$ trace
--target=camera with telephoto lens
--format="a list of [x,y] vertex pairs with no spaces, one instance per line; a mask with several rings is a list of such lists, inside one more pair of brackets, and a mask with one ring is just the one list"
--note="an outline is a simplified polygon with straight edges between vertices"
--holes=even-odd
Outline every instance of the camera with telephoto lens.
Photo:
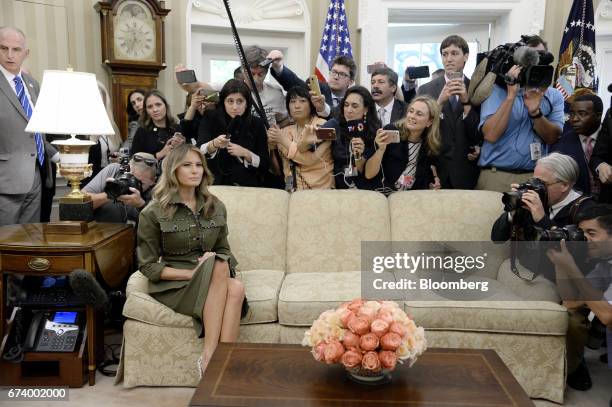
[[582,230],[575,225],[567,225],[561,228],[546,229],[535,226],[533,228],[533,240],[540,241],[559,241],[563,240],[568,241],[586,241],[585,235]]
[[522,208],[522,198],[525,193],[530,190],[534,191],[538,194],[544,208],[548,207],[547,206],[548,199],[546,186],[544,182],[537,178],[532,178],[527,181],[519,185],[516,191],[507,192],[503,193],[502,202],[504,205],[504,211],[509,212]]
[[[538,51],[526,45],[532,37],[523,34],[520,41],[516,43],[508,43],[497,47],[490,52],[478,54],[478,63],[487,56],[488,62],[485,72],[492,72],[496,74],[496,84],[503,88],[507,85],[512,85],[519,83],[521,87],[538,88],[544,88],[549,87],[552,83],[555,68],[551,65],[554,60],[554,56],[549,51]],[[508,71],[515,65],[520,65],[522,69],[517,79],[508,76]]]
[[142,195],[142,183],[130,172],[129,159],[129,155],[122,154],[120,161],[120,171],[114,178],[107,181],[104,190],[110,200],[116,201],[119,196],[132,194],[130,187],[138,190]]

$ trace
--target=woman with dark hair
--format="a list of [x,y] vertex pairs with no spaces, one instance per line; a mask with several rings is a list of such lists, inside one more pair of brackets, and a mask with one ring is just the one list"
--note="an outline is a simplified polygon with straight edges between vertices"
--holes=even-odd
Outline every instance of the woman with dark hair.
[[145,89],[135,89],[128,93],[126,110],[128,122],[128,134],[126,139],[121,146],[124,148],[131,149],[131,147],[135,133],[139,127],[139,119],[143,109],[143,104],[146,93]]
[[195,333],[204,339],[204,346],[197,365],[198,373],[203,373],[219,342],[234,342],[238,339],[241,316],[248,311],[242,282],[234,278],[236,263],[227,239],[228,233],[226,210],[225,205],[208,190],[212,177],[205,160],[198,148],[190,144],[184,144],[172,150],[164,161],[162,174],[153,191],[153,199],[140,214],[138,228],[138,258],[140,270],[149,280],[149,293],[158,301],[178,312],[193,317]]
[[[427,189],[440,189],[440,181],[434,169],[437,164],[437,158],[441,150],[440,119],[440,109],[438,103],[429,96],[420,96],[413,99],[408,107],[404,118],[396,123],[392,123],[377,131],[375,140],[376,146],[376,151],[367,161],[365,167],[365,177],[369,179],[383,174],[384,190],[388,192],[408,190]],[[393,141],[392,131],[399,131],[399,137]]]
[[286,96],[286,108],[295,124],[280,129],[276,126],[268,130],[268,145],[273,150],[277,148],[283,163],[278,163],[276,154],[271,154],[271,161],[275,169],[282,169],[287,190],[318,189],[329,189],[334,188],[332,147],[332,141],[323,141],[315,142],[312,148],[302,152],[299,144],[305,144],[309,145],[311,141],[316,141],[315,129],[320,126],[326,121],[317,116],[316,108],[312,103],[308,89],[299,85],[290,89]]
[[369,91],[361,86],[353,86],[347,90],[339,109],[337,118],[333,118],[321,127],[334,128],[337,136],[333,148],[335,183],[337,189],[353,188],[373,190],[382,187],[381,178],[366,179],[363,173],[366,161],[374,152],[374,139],[377,131],[381,126],[376,110],[376,105]]
[[146,152],[152,154],[160,161],[167,156],[173,148],[184,143],[185,139],[181,136],[174,136],[175,132],[180,132],[180,127],[172,115],[166,99],[160,91],[156,90],[151,90],[145,96],[143,103],[144,107],[141,114],[139,122],[140,126],[134,136],[131,149],[131,155],[141,152]]
[[214,184],[219,185],[228,185],[256,187],[261,185],[262,178],[269,168],[269,156],[267,144],[266,131],[263,121],[251,114],[251,94],[249,89],[243,81],[231,79],[227,82],[221,90],[216,108],[212,111],[205,111],[198,129],[198,139],[197,144],[207,157],[208,163],[214,176]]

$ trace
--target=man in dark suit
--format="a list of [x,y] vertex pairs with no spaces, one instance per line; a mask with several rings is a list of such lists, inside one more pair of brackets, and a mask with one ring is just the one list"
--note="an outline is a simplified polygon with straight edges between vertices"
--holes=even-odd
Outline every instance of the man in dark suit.
[[592,156],[594,147],[599,136],[601,125],[601,118],[603,111],[603,104],[601,98],[596,95],[590,94],[585,94],[576,97],[570,107],[570,118],[571,130],[562,135],[559,141],[552,146],[551,150],[555,151],[571,156],[577,163],[579,167],[579,175],[575,188],[580,190],[585,194],[598,195],[601,187],[598,177],[589,170],[589,162]]
[[26,133],[25,129],[30,117],[39,92],[39,85],[33,78],[22,72],[22,65],[29,53],[25,36],[20,30],[10,27],[0,27],[0,199],[0,225],[40,222],[41,202],[41,191],[43,186],[52,181],[50,177],[51,171],[47,168],[50,164],[48,144],[45,144],[44,135]]
[[375,69],[371,76],[371,93],[376,105],[377,113],[383,127],[391,123],[395,123],[405,115],[406,108],[406,104],[402,101],[395,98],[398,86],[398,75],[394,71],[387,67]]
[[612,203],[612,116],[611,109],[608,109],[602,124],[593,152],[590,162],[590,167],[593,172],[598,175],[601,185],[601,192],[598,200],[603,203]]
[[[460,36],[452,35],[443,40],[440,47],[442,60],[446,74],[418,88],[418,95],[427,95],[437,100],[441,107],[441,124],[442,150],[439,158],[438,173],[443,188],[468,189],[474,189],[480,172],[477,164],[480,148],[481,139],[478,133],[477,128],[479,121],[479,112],[470,105],[467,93],[470,81],[462,74],[469,55],[469,47],[466,41]],[[461,76],[461,78],[450,77],[448,75]]]

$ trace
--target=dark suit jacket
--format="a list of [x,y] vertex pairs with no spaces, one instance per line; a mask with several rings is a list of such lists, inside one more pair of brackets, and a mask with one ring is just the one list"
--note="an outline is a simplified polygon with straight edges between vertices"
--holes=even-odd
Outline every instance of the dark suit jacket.
[[[273,68],[270,69],[272,75],[279,83],[283,88],[286,92],[290,89],[295,86],[301,86],[308,87],[305,81],[301,79],[292,71],[284,64],[281,74],[277,74]],[[333,107],[333,103],[331,90],[328,84],[324,82],[319,81],[319,86],[322,94],[325,98],[327,104],[331,107]]]
[[[442,150],[438,160],[438,174],[443,188],[468,189],[474,189],[480,172],[476,161],[469,161],[467,157],[470,145],[481,145],[482,139],[478,131],[480,116],[477,110],[474,106],[464,121],[462,117],[463,109],[453,111],[450,103],[445,103],[442,107],[442,117],[441,124]],[[446,83],[445,78],[441,77],[418,88],[418,95],[428,95],[437,100]],[[466,87],[469,87],[469,80],[465,78]]]
[[[395,99],[394,101],[393,108],[391,113],[390,124],[393,124],[402,119],[405,115],[407,107],[407,104],[401,100]],[[379,108],[377,105],[377,109]]]
[[[605,116],[601,129],[596,142],[590,162],[590,168],[596,175],[596,167],[605,162],[612,166],[612,114],[610,108]],[[600,202],[605,203],[612,203],[612,185],[606,184],[602,184],[601,193],[599,199]]]
[[[11,85],[0,72],[0,194],[24,194],[30,191],[33,183],[37,161],[34,134],[26,133],[25,129],[29,120]],[[45,168],[41,168],[41,174],[46,175],[42,180],[42,187],[52,187],[53,181],[50,158],[57,152],[45,139],[43,134],[45,153]],[[31,76],[22,73],[24,85],[28,90],[31,100],[33,109],[39,93],[39,85]]]
[[577,163],[579,167],[579,176],[574,188],[586,194],[591,194],[590,177],[590,172],[588,164],[580,139],[579,135],[572,130],[563,134],[559,141],[551,146],[551,152],[558,152],[572,157]]

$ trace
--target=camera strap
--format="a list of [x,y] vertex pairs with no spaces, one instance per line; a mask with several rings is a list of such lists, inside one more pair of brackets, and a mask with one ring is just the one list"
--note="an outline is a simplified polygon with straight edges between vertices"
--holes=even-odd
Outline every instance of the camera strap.
[[517,247],[519,227],[518,222],[515,221],[515,217],[511,217],[511,230],[510,253],[510,264],[511,270],[516,276],[525,281],[533,281],[537,274],[532,273],[531,277],[525,277],[521,275],[516,265],[517,253]]
[[582,204],[584,202],[589,199],[593,199],[593,197],[589,195],[583,195],[581,196],[575,200],[570,209],[570,220],[571,224],[576,225],[576,218],[579,208]]

